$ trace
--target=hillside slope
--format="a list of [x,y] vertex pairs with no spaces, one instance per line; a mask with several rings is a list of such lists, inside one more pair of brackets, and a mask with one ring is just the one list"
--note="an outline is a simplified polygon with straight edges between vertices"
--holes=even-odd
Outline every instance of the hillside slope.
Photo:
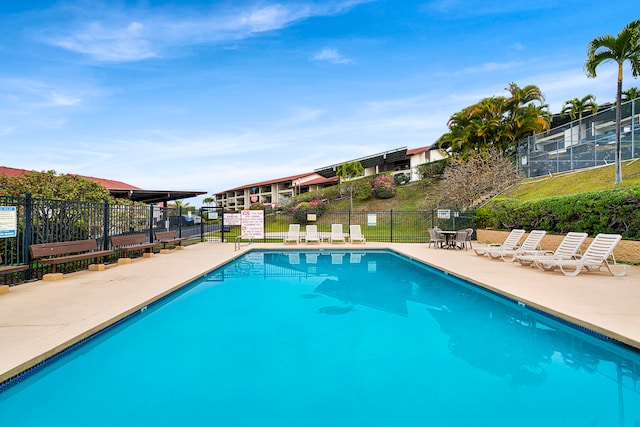
[[613,184],[615,173],[613,164],[596,168],[559,174],[548,177],[540,177],[523,180],[518,184],[497,196],[491,200],[508,199],[517,199],[522,201],[594,191],[636,186],[640,186],[640,159],[635,159],[622,163],[622,174],[623,182],[618,185]]

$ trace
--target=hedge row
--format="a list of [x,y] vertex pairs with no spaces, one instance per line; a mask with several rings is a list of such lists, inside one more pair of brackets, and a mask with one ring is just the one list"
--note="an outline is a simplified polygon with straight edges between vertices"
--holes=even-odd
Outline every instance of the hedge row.
[[478,221],[485,227],[495,227],[508,229],[515,228],[523,228],[527,230],[540,229],[559,234],[564,234],[571,231],[586,232],[591,236],[601,233],[612,233],[621,234],[624,239],[640,240],[640,186],[619,189],[584,193],[573,195],[548,198],[524,202],[509,200],[497,200],[486,207],[478,210]]

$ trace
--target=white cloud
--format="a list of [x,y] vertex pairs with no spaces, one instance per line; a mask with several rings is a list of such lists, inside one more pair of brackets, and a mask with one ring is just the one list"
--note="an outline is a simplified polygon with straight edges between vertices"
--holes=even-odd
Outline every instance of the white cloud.
[[52,39],[52,44],[66,49],[91,56],[100,61],[132,61],[150,58],[158,56],[147,39],[148,35],[144,25],[138,22],[130,22],[122,26],[109,27],[105,28],[104,24],[97,22],[93,22],[71,34]]
[[343,64],[352,63],[353,61],[339,53],[338,49],[330,48],[324,48],[319,52],[315,54],[312,58],[312,60],[319,61],[326,61],[335,64]]
[[78,93],[64,85],[38,80],[23,78],[5,78],[0,80],[0,93],[6,101],[1,104],[14,106],[18,105],[22,108],[29,108],[60,107],[73,106],[81,103],[82,99]]
[[523,64],[518,61],[509,61],[507,62],[488,62],[480,64],[477,66],[467,67],[460,71],[463,73],[469,73],[467,74],[476,73],[480,73],[493,72],[501,70],[507,70],[519,67]]
[[44,30],[46,43],[89,56],[99,61],[110,62],[132,62],[162,56],[169,48],[199,44],[229,42],[244,39],[260,33],[281,29],[308,18],[318,16],[328,16],[344,13],[354,7],[372,0],[338,0],[320,4],[315,2],[268,3],[263,2],[249,8],[226,8],[216,5],[206,10],[194,10],[187,7],[156,8],[123,10],[113,6],[100,3],[89,8],[72,9],[71,23]]

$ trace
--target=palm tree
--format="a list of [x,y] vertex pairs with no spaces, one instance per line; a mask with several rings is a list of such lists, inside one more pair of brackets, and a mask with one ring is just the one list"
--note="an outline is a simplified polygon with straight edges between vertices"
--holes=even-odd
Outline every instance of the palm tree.
[[596,78],[596,69],[600,64],[613,61],[617,64],[618,68],[617,84],[616,107],[616,161],[615,183],[618,184],[622,182],[621,161],[621,108],[623,73],[623,66],[625,62],[629,61],[631,67],[632,75],[636,78],[640,73],[640,20],[634,20],[628,24],[615,36],[608,34],[596,37],[588,44],[587,59],[584,66],[587,77]]
[[[568,115],[573,121],[577,117],[579,121],[578,134],[578,140],[581,140],[582,128],[582,123],[583,113],[588,112],[595,114],[598,110],[598,105],[595,96],[591,94],[588,94],[581,99],[575,98],[564,102],[560,115]],[[573,144],[573,141],[571,141],[570,148]]]
[[622,92],[622,101],[625,102],[634,100],[640,98],[640,89],[637,87],[630,87],[630,88]]
[[[465,158],[472,157],[478,153],[486,151],[493,147],[498,148],[504,155],[518,150],[515,143],[531,133],[548,129],[550,116],[547,105],[543,104],[544,96],[538,87],[534,85],[529,85],[521,88],[513,82],[505,90],[510,91],[511,97],[499,96],[486,97],[476,104],[467,107],[451,116],[448,122],[449,131],[440,137],[438,142],[441,149],[449,149],[453,155]],[[540,105],[534,104],[539,101]]]
[[[336,174],[340,179],[341,182],[347,180],[351,181],[352,179],[361,175],[364,173],[364,169],[361,163],[356,161],[357,162],[346,162],[342,164],[337,167]],[[353,197],[353,185],[351,182],[349,187],[350,191],[350,207],[353,211],[352,195]]]

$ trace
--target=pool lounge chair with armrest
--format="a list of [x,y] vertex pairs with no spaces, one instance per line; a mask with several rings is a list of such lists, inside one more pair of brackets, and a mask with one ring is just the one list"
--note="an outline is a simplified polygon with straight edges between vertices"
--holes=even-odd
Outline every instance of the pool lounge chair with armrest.
[[488,248],[487,253],[490,258],[500,258],[504,261],[509,262],[513,262],[516,256],[535,252],[540,250],[541,241],[547,232],[544,230],[532,230],[526,238],[522,245],[511,249],[502,247],[496,248]]
[[305,242],[309,244],[310,243],[321,243],[321,239],[318,233],[317,226],[318,225],[308,225],[306,226],[305,237]]
[[506,238],[502,244],[490,244],[486,246],[474,249],[476,255],[488,255],[486,250],[494,250],[498,248],[510,249],[511,250],[518,248],[521,237],[525,234],[525,230],[521,229],[513,229]]
[[366,243],[366,239],[364,235],[362,234],[360,225],[356,224],[357,225],[350,225],[350,239],[351,243]]
[[329,243],[346,243],[346,238],[344,233],[343,232],[343,228],[342,224],[332,224],[331,233],[329,237]]
[[549,260],[540,262],[543,269],[548,270],[558,267],[565,276],[576,276],[584,269],[589,272],[594,271],[599,271],[603,266],[606,267],[610,274],[614,276],[625,276],[630,266],[616,263],[613,251],[621,239],[621,235],[617,234],[607,234],[601,233],[596,236],[587,249],[584,254],[578,256],[574,259],[561,259]]
[[296,244],[300,242],[300,224],[290,224],[289,226],[289,230],[285,235],[283,239],[283,243],[286,244],[288,243],[292,243]]
[[532,253],[522,254],[516,255],[516,260],[522,265],[531,265],[539,268],[543,268],[542,263],[545,261],[550,261],[558,259],[574,259],[577,255],[581,253],[581,246],[587,237],[587,233],[575,232],[569,232],[563,239],[562,241],[555,251],[536,251]]

